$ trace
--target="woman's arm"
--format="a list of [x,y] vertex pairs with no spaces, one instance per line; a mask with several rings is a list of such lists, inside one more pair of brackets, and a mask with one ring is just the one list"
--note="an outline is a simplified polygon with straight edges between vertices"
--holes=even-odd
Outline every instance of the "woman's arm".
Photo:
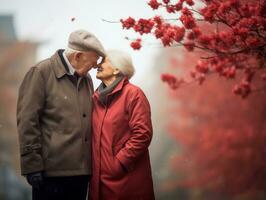
[[132,94],[132,98],[129,102],[129,107],[128,105],[129,113],[129,125],[131,132],[131,136],[126,143],[124,148],[121,149],[116,156],[116,157],[122,164],[126,169],[130,171],[133,167],[134,162],[147,150],[152,138],[153,131],[152,130],[151,114],[150,107],[149,103],[144,93],[139,89],[137,89],[136,94]]

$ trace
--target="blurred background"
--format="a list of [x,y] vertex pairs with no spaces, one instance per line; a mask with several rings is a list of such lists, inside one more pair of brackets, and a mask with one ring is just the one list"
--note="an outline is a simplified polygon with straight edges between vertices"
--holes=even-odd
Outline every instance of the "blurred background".
[[[132,16],[137,18],[153,16],[154,12],[147,6],[147,2],[143,0],[59,0],[55,1],[49,0],[44,1],[32,0],[0,0],[0,137],[0,200],[17,200],[30,199],[31,193],[30,188],[20,174],[18,137],[16,127],[16,105],[18,88],[27,70],[37,62],[51,56],[58,49],[66,47],[68,36],[72,31],[82,28],[93,32],[102,42],[106,49],[119,49],[129,52],[132,56],[137,71],[131,82],[143,88],[151,104],[154,135],[150,150],[156,199],[163,200],[258,200],[266,199],[266,108],[265,104],[266,96],[265,91],[253,94],[245,100],[239,98],[230,93],[234,81],[225,81],[221,78],[216,76],[210,77],[203,86],[189,85],[177,91],[170,90],[160,79],[160,73],[170,72],[179,75],[187,73],[196,63],[198,55],[185,52],[183,49],[171,48],[164,48],[150,40],[144,41],[141,51],[134,51],[129,47],[130,42],[126,38],[136,39],[136,35],[124,30],[118,20]],[[99,86],[99,81],[94,78],[95,87]],[[156,11],[161,15],[167,14]],[[91,75],[96,75],[92,70]]]

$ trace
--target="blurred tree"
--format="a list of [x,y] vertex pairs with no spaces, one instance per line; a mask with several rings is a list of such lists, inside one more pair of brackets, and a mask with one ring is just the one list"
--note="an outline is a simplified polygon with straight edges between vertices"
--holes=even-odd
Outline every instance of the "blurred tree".
[[[194,85],[186,85],[186,88],[181,89],[177,92],[174,90],[169,90],[168,97],[172,103],[168,104],[169,131],[182,151],[171,161],[172,165],[172,169],[179,177],[165,183],[165,190],[170,191],[185,187],[190,188],[199,189],[199,193],[196,199],[250,199],[254,200],[265,199],[266,195],[266,108],[265,104],[266,98],[266,91],[254,93],[246,100],[235,98],[233,94],[228,94],[228,90],[234,82],[233,80],[221,82],[222,78],[214,74],[206,80],[204,88],[199,89]],[[181,75],[186,74],[190,69],[191,64],[197,60],[200,55],[175,49],[170,49],[167,55],[168,61],[164,64],[168,66],[165,70],[172,74]],[[253,80],[255,85],[263,86],[264,82],[258,77]]]
[[36,59],[37,48],[38,44],[34,42],[24,41],[19,41],[16,36],[13,21],[13,15],[0,15],[0,71],[1,69],[0,78],[0,155],[0,198],[13,200],[22,199],[29,199],[30,190],[28,184],[26,185],[22,180],[20,175],[19,156],[18,134],[16,128],[16,105],[18,89],[24,75],[31,65],[33,65]]

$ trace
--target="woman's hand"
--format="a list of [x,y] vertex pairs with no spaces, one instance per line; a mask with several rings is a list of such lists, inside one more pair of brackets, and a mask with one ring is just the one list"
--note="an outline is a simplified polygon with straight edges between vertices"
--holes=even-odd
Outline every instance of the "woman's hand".
[[114,177],[119,178],[124,176],[124,174],[125,176],[127,172],[126,169],[120,162],[116,157],[114,157],[113,164],[113,173]]

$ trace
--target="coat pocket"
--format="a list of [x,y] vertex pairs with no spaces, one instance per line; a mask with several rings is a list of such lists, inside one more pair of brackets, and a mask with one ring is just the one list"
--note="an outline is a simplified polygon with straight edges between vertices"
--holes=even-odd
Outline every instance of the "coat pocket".
[[82,164],[82,139],[78,135],[72,128],[64,128],[66,129],[56,131],[52,133],[51,139],[47,151],[48,151],[47,160],[47,169],[52,170],[70,170],[79,169]]

